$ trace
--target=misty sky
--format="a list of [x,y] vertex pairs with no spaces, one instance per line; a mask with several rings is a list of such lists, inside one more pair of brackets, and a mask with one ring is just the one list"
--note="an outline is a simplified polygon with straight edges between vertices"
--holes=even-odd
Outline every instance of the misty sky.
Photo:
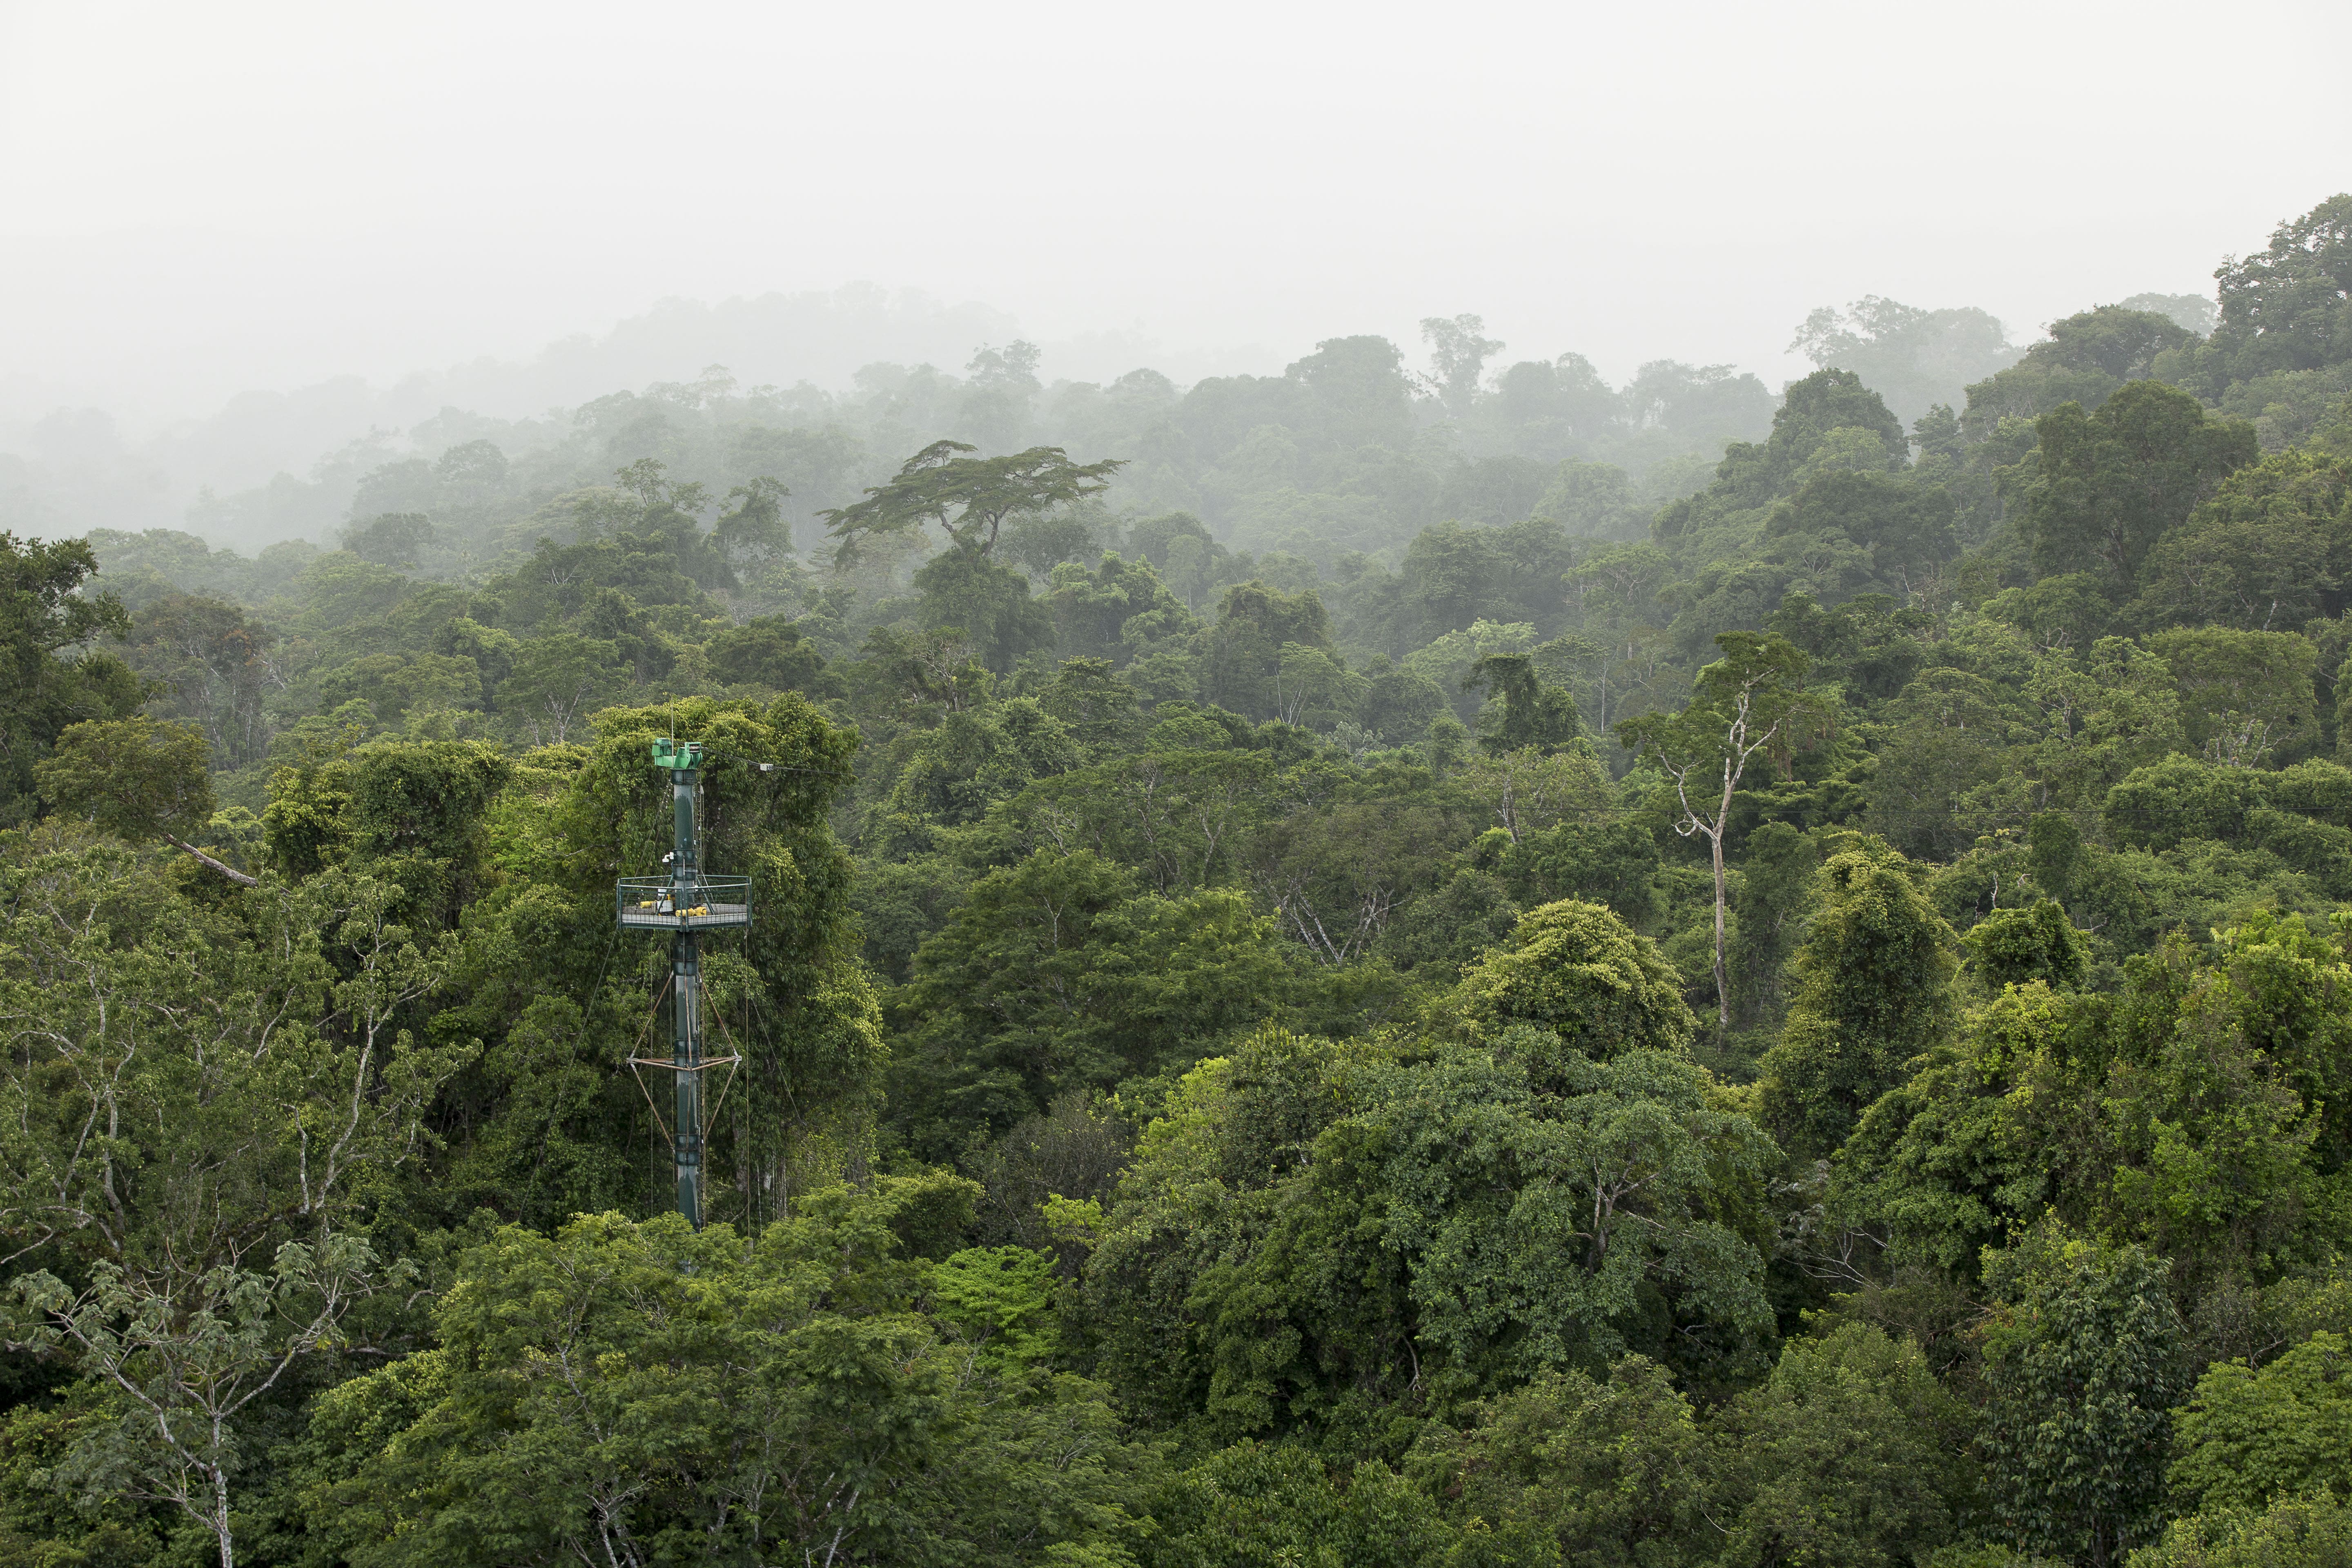
[[1276,368],[1322,336],[1370,330],[1412,344],[1420,316],[1477,310],[1517,358],[1580,349],[1620,379],[1647,357],[1738,362],[1774,384],[1801,369],[1784,347],[1808,308],[1875,291],[1921,305],[1982,304],[2023,335],[2052,316],[2145,289],[2206,292],[2215,261],[2352,182],[2343,61],[2352,56],[2352,5],[2298,0],[2230,5],[981,5],[632,4],[0,4],[0,378],[16,399],[98,402],[146,416],[204,412],[234,390],[528,355],[560,335],[600,331],[662,300],[827,289],[858,279],[995,305],[1059,352],[1045,372],[1101,378],[1146,357],[1179,374]]

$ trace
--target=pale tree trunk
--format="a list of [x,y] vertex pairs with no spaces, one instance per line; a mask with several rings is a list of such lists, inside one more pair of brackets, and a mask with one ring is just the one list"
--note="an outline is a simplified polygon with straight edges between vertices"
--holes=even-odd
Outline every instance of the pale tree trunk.
[[225,1468],[216,1461],[205,1467],[213,1493],[210,1523],[217,1542],[221,1568],[235,1568],[228,1479]]
[[1729,1015],[1726,951],[1726,878],[1722,835],[1719,830],[1711,836],[1712,858],[1715,888],[1714,929],[1714,975],[1718,995],[1718,1030],[1727,1030]]
[[1718,994],[1718,1032],[1727,1031],[1729,1016],[1727,978],[1726,960],[1726,872],[1723,845],[1731,798],[1738,777],[1727,763],[1722,799],[1710,837],[1715,900],[1714,914],[1714,974]]
[[1796,710],[1782,710],[1759,733],[1754,728],[1753,687],[1765,677],[1758,675],[1732,694],[1730,712],[1721,744],[1721,790],[1712,817],[1695,807],[1689,793],[1696,773],[1704,778],[1700,756],[1678,763],[1666,750],[1666,742],[1654,735],[1643,742],[1644,754],[1654,755],[1675,783],[1681,816],[1674,828],[1683,837],[1703,833],[1709,838],[1714,885],[1714,975],[1717,990],[1718,1031],[1728,1030],[1730,1010],[1726,948],[1727,899],[1724,844],[1732,802],[1748,760],[1780,735]]
[[256,887],[259,885],[257,879],[229,866],[183,840],[166,835],[166,841],[194,857],[196,860],[238,885],[247,887]]

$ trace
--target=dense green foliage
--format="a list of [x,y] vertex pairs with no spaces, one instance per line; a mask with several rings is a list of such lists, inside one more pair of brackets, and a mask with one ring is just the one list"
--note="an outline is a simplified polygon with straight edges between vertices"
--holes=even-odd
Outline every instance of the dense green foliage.
[[[1044,386],[1027,344],[982,350],[964,375],[877,365],[845,396],[702,381],[509,426],[452,413],[364,476],[337,548],[279,544],[249,560],[177,533],[0,543],[0,1557],[54,1565],[509,1563],[1794,1565],[2352,1563],[2352,265],[2340,195],[2221,270],[2218,306],[2145,298],[2082,311],[2019,354],[1986,315],[1865,300],[1800,330],[1818,369],[1773,399],[1749,377],[1664,363],[1612,389],[1577,355],[1503,365],[1475,317],[1428,321],[1429,374],[1380,338],[1331,339],[1277,376]],[[614,929],[613,879],[658,868],[673,808],[651,742],[702,742],[705,864],[751,879],[753,925],[708,943],[712,1043],[723,1055],[700,1232],[669,1214],[660,945]]]

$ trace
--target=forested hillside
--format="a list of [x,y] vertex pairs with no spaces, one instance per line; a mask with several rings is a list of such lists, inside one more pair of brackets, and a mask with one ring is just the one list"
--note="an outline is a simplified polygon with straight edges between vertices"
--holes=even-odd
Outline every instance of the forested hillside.
[[[874,364],[848,394],[739,386],[720,370],[522,423],[446,411],[362,473],[338,533],[241,554],[173,531],[0,540],[0,993],[6,1300],[0,1558],[37,1564],[455,1564],[1661,1565],[2352,1565],[2352,195],[2336,195],[2220,268],[2217,297],[2094,303],[2020,350],[1985,313],[1864,300],[1801,324],[1816,371],[1774,395],[1732,368],[1657,362],[1614,387],[1577,354],[1510,362],[1469,315],[1425,322],[1425,367],[1382,338],[1327,340],[1276,376],[1044,384],[1027,343],[982,347],[961,373]],[[751,879],[752,926],[709,941],[705,980],[725,1051],[702,1230],[671,1213],[663,943],[614,928],[614,879],[656,873],[672,840],[658,738],[702,742],[705,864]],[[256,528],[317,479],[209,502],[194,526]]]

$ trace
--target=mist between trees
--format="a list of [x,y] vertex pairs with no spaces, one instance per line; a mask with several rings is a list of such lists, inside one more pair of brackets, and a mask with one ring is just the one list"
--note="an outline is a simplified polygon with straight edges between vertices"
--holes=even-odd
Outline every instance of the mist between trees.
[[[2352,1563],[2352,196],[2336,196],[2219,269],[2216,299],[2122,298],[2015,346],[1986,314],[1863,300],[1798,328],[1819,369],[1779,395],[1727,368],[1659,363],[1612,387],[1576,355],[1512,362],[1471,315],[1425,322],[1425,369],[1379,338],[1328,340],[1277,376],[1045,384],[1027,344],[982,346],[960,374],[873,365],[847,395],[738,386],[721,371],[517,423],[453,411],[259,491],[205,500],[185,531],[103,527],[106,466],[12,469],[0,728],[0,987],[6,1302],[0,1556],[53,1563],[1891,1564]],[[658,869],[671,807],[650,743],[703,742],[705,864],[752,882],[751,930],[709,940],[704,984],[737,1067],[710,1130],[707,1227],[669,1215],[667,1134],[630,1060],[655,1030],[667,958],[613,927],[613,879]]]

